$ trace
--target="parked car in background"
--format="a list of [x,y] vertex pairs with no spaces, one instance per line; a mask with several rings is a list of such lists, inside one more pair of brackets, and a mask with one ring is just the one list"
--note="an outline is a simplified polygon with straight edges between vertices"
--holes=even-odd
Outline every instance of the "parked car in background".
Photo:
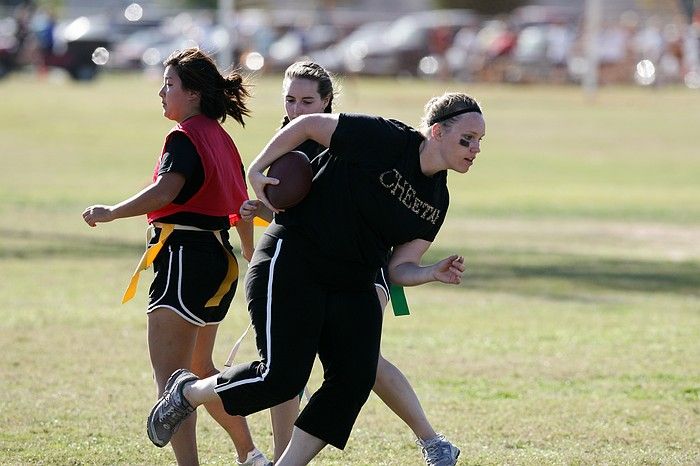
[[145,66],[143,60],[145,51],[158,44],[166,41],[167,36],[161,28],[149,27],[131,33],[114,46],[109,62],[109,67],[114,69],[125,70],[136,70],[141,69]]
[[94,55],[97,49],[107,51],[111,45],[109,25],[106,19],[100,16],[90,17],[85,16],[59,22],[51,32],[52,36],[52,42],[50,50],[42,50],[39,46],[39,42],[28,32],[22,37],[18,39],[18,30],[22,27],[13,16],[0,20],[0,78],[12,71],[27,67],[46,68],[57,68],[65,70],[73,80],[90,80],[96,77],[101,66],[94,59]]
[[132,33],[115,45],[110,62],[110,67],[118,69],[147,69],[151,67],[161,66],[163,61],[174,51],[192,47],[198,47],[210,54],[217,54],[229,41],[236,40],[223,26],[216,24],[211,15],[182,12],[174,16],[165,19],[156,27],[145,27]]
[[357,72],[368,75],[410,75],[414,76],[419,74],[419,64],[424,57],[431,56],[442,57],[450,47],[456,33],[466,26],[478,24],[479,18],[473,11],[464,9],[449,9],[447,10],[436,10],[409,14],[401,17],[390,24],[384,34],[383,40],[373,44],[357,64]]
[[577,34],[578,20],[577,10],[573,8],[547,6],[527,6],[515,10],[511,16],[519,31],[516,44],[512,56],[512,64],[503,79],[510,82],[562,82],[568,80],[567,62]]
[[504,71],[510,62],[510,56],[517,42],[517,34],[514,28],[508,21],[501,19],[491,19],[484,22],[477,27],[469,26],[462,28],[456,35],[452,45],[446,53],[446,59],[449,72],[451,76],[464,81],[502,81]]
[[341,38],[341,31],[332,25],[326,24],[310,24],[291,28],[285,33],[270,45],[267,63],[268,70],[283,70],[302,56],[306,55],[309,51],[329,47]]
[[307,54],[310,59],[318,63],[328,70],[339,73],[343,72],[354,73],[361,71],[362,67],[362,61],[373,47],[377,47],[385,38],[390,22],[384,21],[375,21],[366,23],[360,26],[342,40],[331,46],[324,49],[313,50]]

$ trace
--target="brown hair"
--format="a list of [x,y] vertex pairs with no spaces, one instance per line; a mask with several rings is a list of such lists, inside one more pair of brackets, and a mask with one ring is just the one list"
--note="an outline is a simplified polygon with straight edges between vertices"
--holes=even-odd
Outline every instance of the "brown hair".
[[[317,91],[322,100],[328,98],[328,103],[324,109],[324,113],[332,113],[332,107],[333,99],[337,92],[334,88],[334,81],[329,72],[320,65],[311,61],[300,61],[294,63],[287,68],[284,75],[284,81],[290,81],[294,79],[304,79],[317,82]],[[285,115],[282,126],[286,125],[290,121]]]
[[482,114],[482,111],[477,101],[468,95],[463,93],[446,93],[441,96],[431,98],[426,104],[424,110],[424,114],[421,120],[421,126],[424,130],[436,123],[439,123],[446,127],[451,126],[459,115],[474,112]]
[[226,77],[222,76],[212,58],[197,48],[190,48],[185,50],[173,52],[164,63],[165,66],[173,66],[185,89],[200,93],[200,110],[205,116],[219,120],[223,123],[228,115],[245,127],[244,118],[250,116],[250,112],[246,105],[246,100],[250,97],[250,93],[240,73],[236,70],[231,71]]

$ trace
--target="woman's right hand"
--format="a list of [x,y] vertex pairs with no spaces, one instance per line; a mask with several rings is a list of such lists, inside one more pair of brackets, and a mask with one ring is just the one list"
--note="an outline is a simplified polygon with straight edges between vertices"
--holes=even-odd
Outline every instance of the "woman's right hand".
[[83,210],[82,216],[85,222],[91,227],[95,227],[97,223],[104,223],[109,222],[115,219],[114,214],[114,210],[113,206],[103,205],[93,205]]
[[274,185],[280,184],[278,179],[265,176],[262,172],[253,169],[249,171],[248,176],[249,182],[259,201],[260,201],[273,213],[278,213],[281,211],[273,207],[270,203],[265,194],[265,186],[269,184]]

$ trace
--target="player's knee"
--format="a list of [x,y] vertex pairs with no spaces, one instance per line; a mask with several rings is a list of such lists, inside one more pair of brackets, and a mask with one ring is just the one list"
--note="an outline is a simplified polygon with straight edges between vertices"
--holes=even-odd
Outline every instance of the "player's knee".
[[352,398],[356,396],[361,399],[366,398],[374,387],[377,373],[374,366],[357,369],[351,373],[347,373],[336,378],[331,382],[339,391],[344,393],[344,397]]
[[352,376],[355,381],[355,384],[363,389],[371,390],[375,383],[378,372],[382,366],[382,361],[386,362],[381,355],[377,355],[374,359],[367,359],[366,357],[363,364],[360,360],[352,369]]
[[265,378],[267,389],[271,396],[271,397],[280,402],[286,401],[294,397],[299,395],[304,388],[306,381],[296,377],[276,377],[274,373],[270,377]]
[[363,393],[369,394],[369,393],[375,385],[377,372],[374,370],[369,371],[363,376],[358,377],[357,385],[359,390]]
[[302,386],[298,388],[289,384],[275,383],[266,383],[265,390],[269,398],[273,405],[277,405],[300,395],[304,387]]

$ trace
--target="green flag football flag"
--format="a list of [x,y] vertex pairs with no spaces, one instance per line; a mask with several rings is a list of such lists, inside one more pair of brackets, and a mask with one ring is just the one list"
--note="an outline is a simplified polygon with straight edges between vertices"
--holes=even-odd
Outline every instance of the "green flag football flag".
[[391,284],[390,287],[390,297],[395,317],[396,316],[410,315],[410,313],[407,302],[403,287]]

